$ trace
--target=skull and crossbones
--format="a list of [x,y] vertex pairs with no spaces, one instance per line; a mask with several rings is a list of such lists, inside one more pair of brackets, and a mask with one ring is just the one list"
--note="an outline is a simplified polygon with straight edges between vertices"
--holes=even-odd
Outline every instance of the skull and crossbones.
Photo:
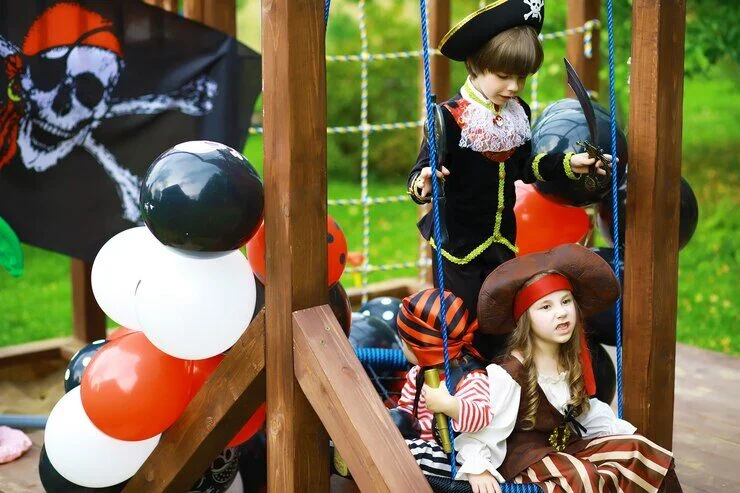
[[[28,33],[21,49],[0,36],[0,59],[22,58],[23,62],[17,81],[11,81],[7,91],[9,98],[18,102],[20,115],[17,131],[17,147],[25,167],[40,172],[46,171],[68,156],[75,147],[80,147],[90,153],[115,183],[122,203],[123,218],[135,223],[141,218],[138,205],[140,178],[118,163],[115,156],[93,136],[93,132],[104,120],[125,115],[150,115],[176,109],[188,115],[199,116],[210,112],[218,84],[206,76],[202,76],[174,91],[162,94],[150,94],[123,100],[116,97],[115,90],[125,66],[120,44],[112,29],[112,24],[97,13],[73,3],[62,3],[49,8],[37,18]],[[53,21],[70,17],[87,21],[77,24],[84,26],[83,32],[75,33],[76,39],[54,40]]]
[[526,5],[530,7],[530,11],[524,15],[524,19],[527,20],[531,17],[541,19],[541,11],[544,5],[544,0],[523,0]]

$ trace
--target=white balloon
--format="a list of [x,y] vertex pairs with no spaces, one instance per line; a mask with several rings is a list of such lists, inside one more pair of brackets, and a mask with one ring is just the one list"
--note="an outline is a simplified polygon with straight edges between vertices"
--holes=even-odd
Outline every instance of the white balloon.
[[157,445],[161,435],[140,441],[123,441],[108,436],[95,427],[83,410],[79,385],[61,397],[50,414],[45,430],[44,443],[48,457],[55,470],[68,480],[78,485],[91,488],[100,488],[115,485],[132,477],[146,460]]
[[147,261],[152,256],[152,252],[159,248],[164,248],[145,226],[128,229],[119,233],[106,242],[98,253],[94,261],[91,274],[91,283],[94,296],[103,311],[118,324],[133,330],[139,330],[139,324],[134,305],[134,294],[142,272],[146,269]]
[[250,323],[255,308],[256,290],[252,270],[247,260],[240,251],[210,253],[192,252],[166,247],[161,250],[144,274],[135,295],[135,306],[141,328],[152,343],[162,351],[176,358],[197,360],[212,357],[225,351],[235,343]]

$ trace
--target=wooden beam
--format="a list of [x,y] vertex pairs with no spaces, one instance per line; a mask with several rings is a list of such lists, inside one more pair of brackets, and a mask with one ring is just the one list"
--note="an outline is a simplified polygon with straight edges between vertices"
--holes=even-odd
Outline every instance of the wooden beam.
[[327,303],[326,196],[326,94],[324,1],[271,0],[262,2],[262,24],[263,72],[266,265],[266,329],[268,491],[272,493],[307,491],[320,493],[329,491],[328,436],[295,379],[293,368],[294,353],[292,311]]
[[183,10],[185,17],[196,20],[230,35],[236,36],[236,13],[235,0],[183,0]]
[[295,352],[295,374],[302,389],[321,419],[350,470],[355,481],[362,492],[431,492],[430,488],[401,435],[382,402],[329,307],[325,305],[295,312],[293,316],[293,325]]
[[76,340],[71,337],[48,339],[4,347],[0,347],[0,368],[15,365],[21,363],[44,359],[58,359],[61,355],[61,348],[69,343]]
[[633,0],[631,84],[629,138],[630,162],[627,187],[624,304],[625,335],[624,342],[624,416],[643,433],[664,447],[670,448],[672,443],[674,394],[678,252],[679,190],[681,163],[681,145],[685,16],[685,0]]
[[[439,43],[450,27],[450,0],[434,0],[429,3],[429,36],[430,48],[439,49]],[[432,90],[437,96],[438,101],[442,102],[451,96],[450,83],[450,60],[446,57],[441,54],[430,56],[430,74]],[[422,95],[423,93],[423,72],[422,70]]]
[[165,433],[157,447],[137,473],[129,482],[124,492],[130,493],[147,491],[152,493],[165,492],[176,493],[187,491],[196,482],[212,461],[244,424],[247,417],[251,416],[265,400],[265,374],[264,347],[265,319],[263,310],[258,315],[187,407],[176,423]]
[[402,299],[420,290],[431,286],[420,282],[415,278],[396,278],[369,284],[366,289],[359,287],[354,287],[346,289],[350,301],[354,309],[359,309],[364,291],[368,294],[369,299],[386,296]]
[[144,2],[170,12],[178,12],[178,0],[144,0]]
[[[598,77],[600,59],[599,55],[600,43],[599,29],[594,29],[592,39],[592,56],[588,59],[584,53],[584,33],[567,36],[566,47],[567,57],[578,73],[587,90],[599,92],[599,75]],[[600,0],[567,0],[567,19],[566,24],[567,28],[581,27],[588,21],[595,19],[600,19]],[[574,96],[574,94],[564,79],[565,88],[569,98]]]
[[85,343],[89,343],[99,339],[106,339],[106,316],[95,300],[91,285],[91,274],[92,264],[76,259],[70,259],[70,274],[72,286],[73,326],[73,333],[76,338]]

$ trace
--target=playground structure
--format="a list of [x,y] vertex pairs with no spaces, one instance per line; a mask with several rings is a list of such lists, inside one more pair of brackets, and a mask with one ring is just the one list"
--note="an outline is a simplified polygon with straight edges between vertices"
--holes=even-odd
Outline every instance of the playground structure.
[[[426,485],[329,310],[326,304],[326,260],[323,228],[327,205],[325,155],[326,136],[323,2],[293,2],[279,0],[263,3],[264,129],[267,250],[267,311],[255,321],[128,487],[128,491],[180,491],[187,487],[240,426],[233,417],[251,414],[266,396],[268,409],[268,491],[326,491],[329,487],[326,429],[333,438],[363,491],[426,490]],[[625,417],[663,446],[670,447],[672,438],[677,268],[678,193],[680,154],[684,5],[634,0],[633,11],[632,86],[629,129],[631,167],[628,200],[624,305],[625,335]],[[75,336],[83,342],[105,337],[105,318],[95,305],[89,285],[89,266],[73,260]],[[235,6],[232,0],[185,1],[185,15],[233,34],[235,30]],[[576,39],[569,41],[569,55],[589,89],[598,89],[598,59],[571,55],[571,42],[578,53],[583,45]],[[14,359],[73,352],[74,341],[37,343],[36,351],[14,348],[1,350]],[[599,17],[599,1],[568,0],[569,27]],[[440,38],[449,23],[449,1],[435,1],[431,3],[432,44]],[[449,68],[445,59],[434,58],[434,91],[441,96],[449,95]],[[148,2],[174,11],[177,1]]]

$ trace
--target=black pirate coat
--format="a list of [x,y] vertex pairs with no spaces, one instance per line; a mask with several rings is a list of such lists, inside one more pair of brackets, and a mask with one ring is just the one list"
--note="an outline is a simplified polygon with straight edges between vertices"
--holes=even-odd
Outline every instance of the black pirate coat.
[[[446,153],[443,164],[451,173],[445,178],[444,191],[446,199],[445,218],[449,239],[442,249],[445,259],[457,264],[467,264],[496,242],[516,253],[516,224],[513,208],[516,200],[514,183],[517,179],[526,182],[577,179],[570,166],[571,153],[538,154],[532,157],[529,129],[531,114],[529,106],[520,98],[511,99],[506,105],[511,111],[492,107],[491,116],[498,125],[507,125],[507,118],[517,118],[514,109],[520,108],[526,116],[526,134],[520,131],[520,144],[507,149],[505,143],[498,143],[503,150],[495,152],[473,150],[479,148],[466,133],[465,110],[471,105],[482,104],[492,105],[486,101],[470,101],[481,97],[468,81],[454,97],[442,104],[445,128]],[[424,139],[416,163],[408,177],[408,193],[416,203],[422,204],[430,201],[430,196],[421,197],[413,184],[422,169],[429,166],[428,144]],[[417,223],[421,233],[434,247],[433,232],[433,215],[430,211]]]

